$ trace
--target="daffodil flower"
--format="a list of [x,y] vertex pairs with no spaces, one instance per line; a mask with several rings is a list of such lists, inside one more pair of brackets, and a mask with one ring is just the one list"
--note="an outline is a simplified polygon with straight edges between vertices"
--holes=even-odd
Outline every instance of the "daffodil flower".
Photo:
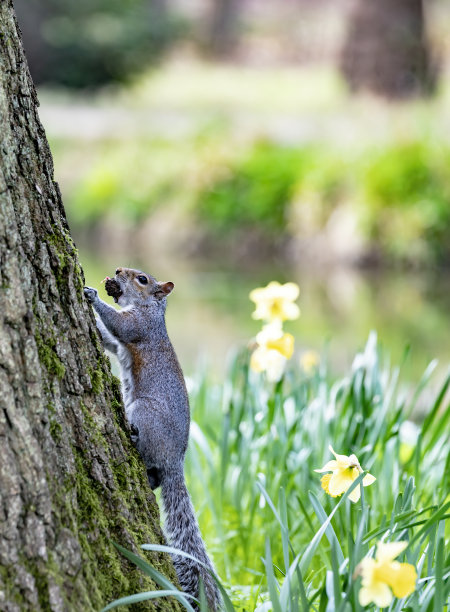
[[305,373],[309,375],[313,373],[316,369],[320,362],[320,356],[316,351],[310,350],[303,353],[300,358],[300,364]]
[[272,281],[266,287],[254,289],[249,296],[252,301],[256,304],[256,308],[252,315],[253,319],[263,320],[269,322],[291,320],[298,318],[300,314],[300,308],[294,303],[298,296],[300,291],[298,285],[292,282],[281,284],[276,281]]
[[[321,480],[322,487],[327,493],[333,497],[341,496],[347,490],[363,471],[356,456],[353,454],[349,456],[336,454],[330,445],[329,450],[334,454],[335,459],[328,462],[320,469],[314,470],[319,473],[332,472],[331,474],[325,474]],[[348,496],[352,502],[357,502],[360,498],[361,493],[359,485]],[[377,479],[368,473],[362,480],[362,486],[369,486]]]
[[251,356],[250,365],[253,370],[259,372],[265,372],[269,381],[274,382],[279,381],[284,371],[287,360],[291,358],[294,350],[294,338],[291,334],[283,332],[281,325],[276,322],[265,326],[257,335],[256,338],[257,347]]
[[386,543],[378,542],[375,558],[366,557],[361,561],[356,570],[362,577],[362,586],[359,592],[359,601],[362,606],[366,606],[373,602],[381,609],[390,605],[394,596],[400,598],[406,597],[414,591],[417,575],[415,567],[408,563],[400,563],[394,559],[404,551],[408,544],[407,542],[398,542]]

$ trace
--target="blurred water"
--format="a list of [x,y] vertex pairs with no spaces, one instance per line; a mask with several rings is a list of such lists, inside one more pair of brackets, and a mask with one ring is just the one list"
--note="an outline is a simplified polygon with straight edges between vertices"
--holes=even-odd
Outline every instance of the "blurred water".
[[406,376],[416,380],[431,360],[438,357],[442,370],[450,363],[450,273],[437,270],[420,273],[408,271],[361,271],[345,268],[320,269],[290,268],[282,264],[254,266],[250,269],[231,269],[222,262],[212,261],[194,262],[183,257],[178,260],[142,261],[135,255],[122,254],[105,258],[81,247],[80,256],[86,277],[86,283],[97,288],[104,299],[108,300],[100,281],[107,275],[113,275],[117,266],[138,267],[161,279],[175,282],[175,290],[168,299],[167,322],[169,333],[185,372],[190,375],[200,364],[220,376],[226,369],[228,360],[233,350],[248,343],[261,326],[251,318],[253,306],[248,297],[250,290],[272,280],[297,282],[301,289],[299,301],[301,316],[297,321],[286,323],[285,328],[295,335],[297,354],[294,358],[294,367],[301,351],[313,349],[328,355],[334,374],[344,373],[351,365],[355,352],[363,346],[371,329],[376,329],[386,355],[396,364],[404,359],[408,346],[410,350],[405,363]]

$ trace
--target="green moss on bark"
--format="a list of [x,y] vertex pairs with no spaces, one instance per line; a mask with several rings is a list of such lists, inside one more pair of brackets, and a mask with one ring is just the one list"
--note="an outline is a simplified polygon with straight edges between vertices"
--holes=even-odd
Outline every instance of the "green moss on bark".
[[44,340],[38,332],[36,332],[35,337],[38,350],[39,358],[40,363],[44,365],[49,373],[55,375],[58,379],[63,379],[65,375],[66,369],[64,365],[61,361],[56,352],[56,339],[50,335]]

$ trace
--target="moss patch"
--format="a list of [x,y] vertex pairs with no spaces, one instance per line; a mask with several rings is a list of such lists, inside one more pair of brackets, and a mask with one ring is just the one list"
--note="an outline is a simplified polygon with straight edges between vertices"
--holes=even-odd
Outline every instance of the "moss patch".
[[56,352],[56,347],[57,343],[55,338],[53,336],[49,336],[44,340],[37,330],[35,334],[40,363],[44,365],[49,373],[56,376],[60,379],[63,379],[66,371],[65,367],[59,358]]
[[62,426],[56,421],[52,419],[51,421],[50,419],[50,424],[49,428],[50,434],[55,442],[56,443],[57,443],[61,440],[62,434]]

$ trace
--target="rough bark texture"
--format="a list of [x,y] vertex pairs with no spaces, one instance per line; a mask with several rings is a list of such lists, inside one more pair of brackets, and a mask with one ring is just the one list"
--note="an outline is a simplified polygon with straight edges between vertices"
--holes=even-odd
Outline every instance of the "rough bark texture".
[[[156,587],[114,550],[113,541],[135,550],[143,542],[163,543],[156,501],[146,482],[145,470],[130,443],[117,380],[112,376],[97,335],[93,314],[83,298],[83,277],[65,217],[58,186],[53,180],[52,160],[44,132],[37,115],[37,99],[25,61],[11,0],[1,1],[0,12],[0,376],[0,611],[94,611],[118,596]],[[175,581],[173,565],[166,556],[153,554],[152,563]],[[145,608],[180,609],[175,601],[159,600],[157,604],[145,604]]]
[[399,98],[432,92],[436,79],[436,67],[432,66],[425,33],[424,13],[422,0],[355,0],[350,16],[347,38],[342,51],[341,66],[343,74],[352,90],[366,89],[387,97]]

